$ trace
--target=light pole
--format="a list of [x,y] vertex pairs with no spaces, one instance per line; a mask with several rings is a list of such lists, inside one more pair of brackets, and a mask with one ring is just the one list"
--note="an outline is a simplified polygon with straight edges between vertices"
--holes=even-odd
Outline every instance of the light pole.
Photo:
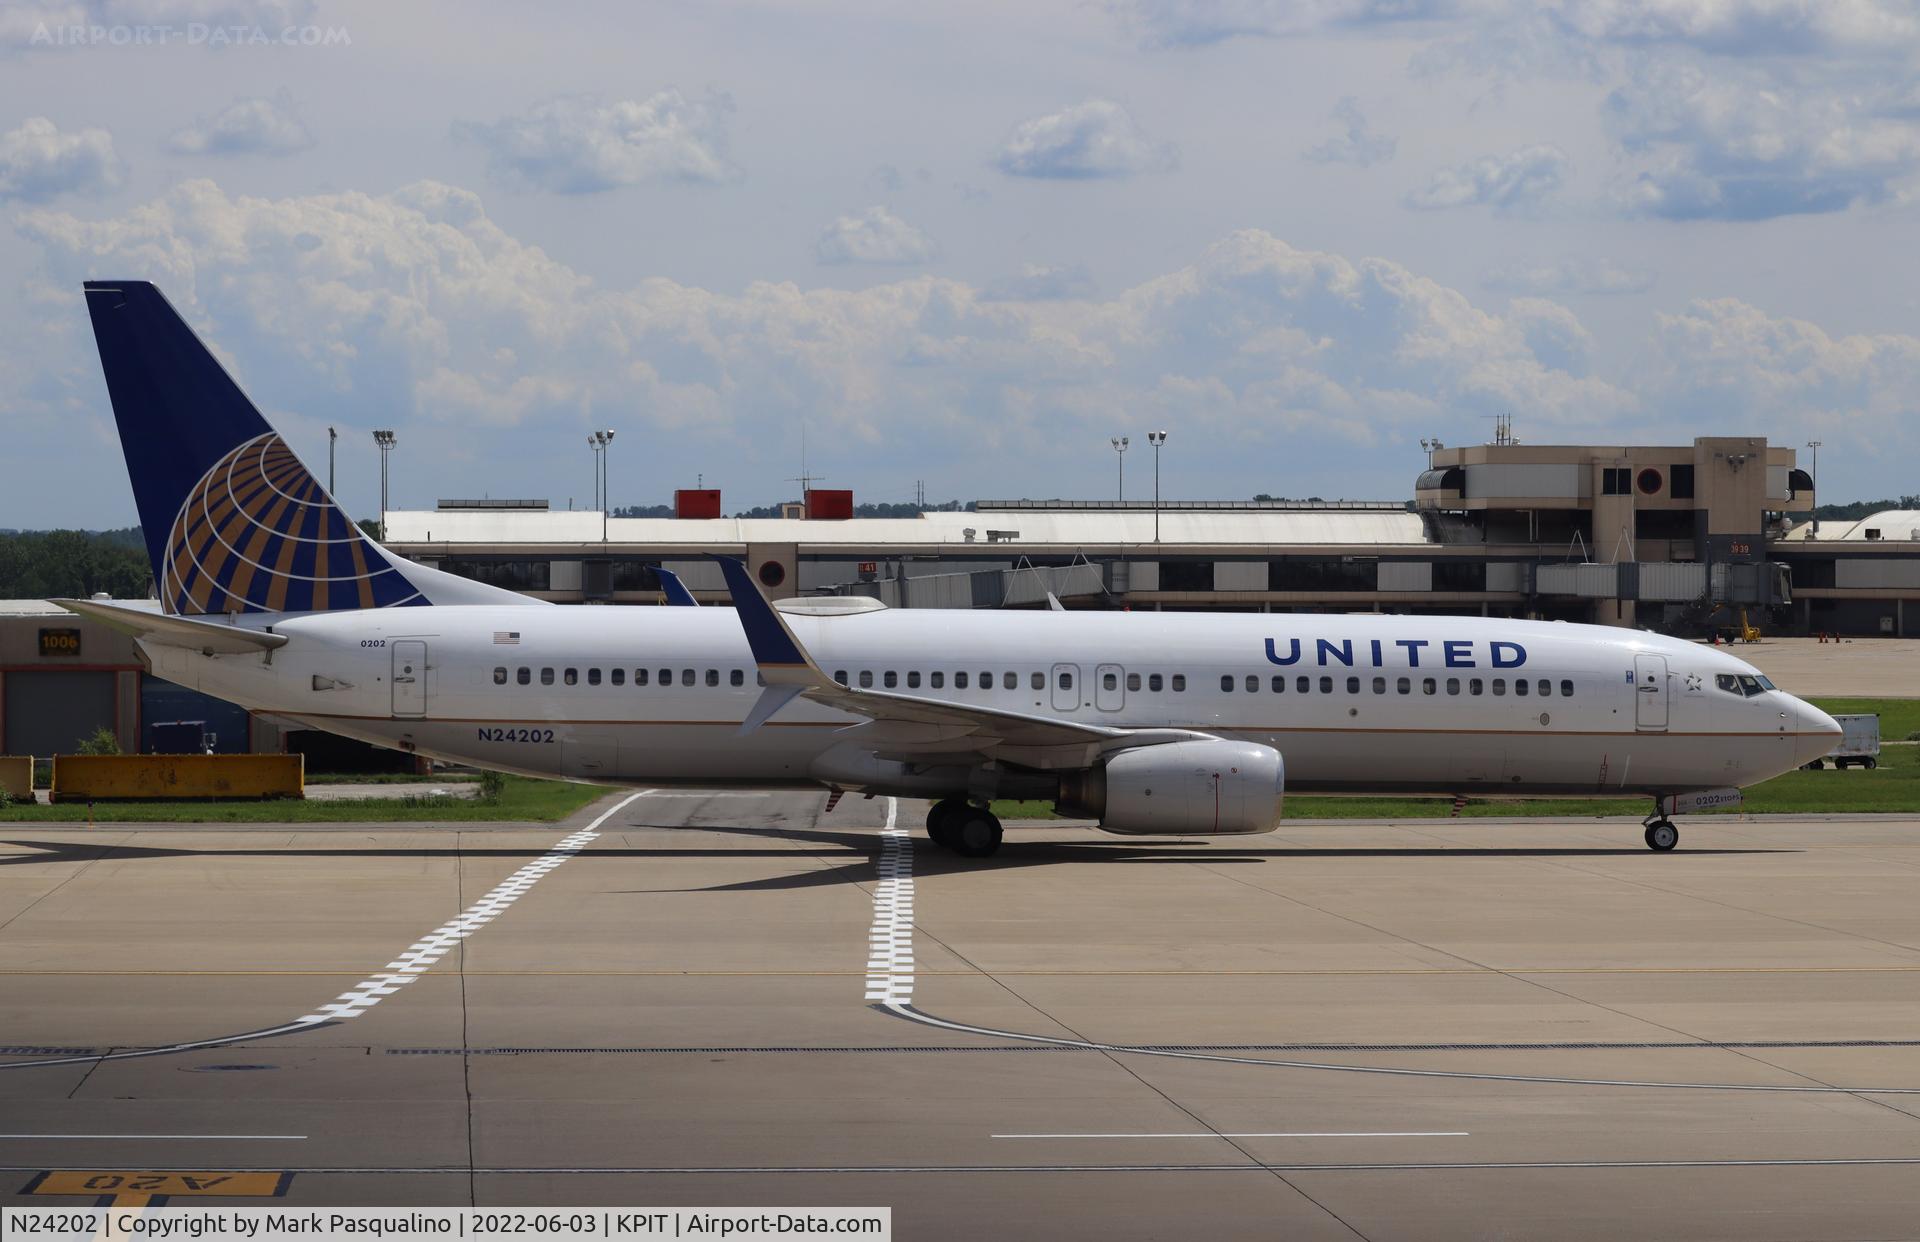
[[1118,467],[1118,500],[1124,503],[1124,454],[1128,449],[1130,442],[1128,437],[1111,437],[1110,442],[1117,455]]
[[1167,439],[1167,431],[1157,430],[1148,432],[1148,439],[1155,452],[1154,497],[1154,541],[1156,545],[1160,540],[1159,522],[1160,514],[1160,452]]
[[1817,537],[1819,531],[1818,504],[1817,459],[1817,451],[1822,442],[1816,440],[1807,442],[1807,447],[1812,450],[1811,467],[1811,478],[1814,494],[1814,506],[1812,516],[1812,536]]
[[615,435],[614,430],[595,430],[588,437],[589,446],[595,453],[596,463],[595,480],[598,503],[603,519],[603,543],[608,540],[607,515],[607,452]]
[[388,487],[389,472],[388,467],[389,454],[397,442],[397,438],[393,430],[383,429],[373,431],[373,437],[380,450],[381,459],[380,531],[382,540],[386,539],[385,521],[388,505],[389,492]]
[[330,497],[335,493],[335,444],[338,438],[337,430],[330,425],[328,429],[329,441],[329,473],[327,490]]

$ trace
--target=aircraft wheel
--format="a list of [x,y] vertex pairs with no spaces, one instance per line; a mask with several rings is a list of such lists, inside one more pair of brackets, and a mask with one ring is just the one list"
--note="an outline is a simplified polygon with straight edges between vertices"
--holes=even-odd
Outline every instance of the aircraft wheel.
[[952,849],[963,857],[982,858],[990,856],[997,851],[1002,841],[1003,831],[999,820],[988,811],[970,807],[967,812],[950,820],[948,830],[953,839]]
[[969,809],[968,804],[959,799],[949,798],[935,802],[928,810],[926,822],[929,837],[935,844],[948,849],[954,848],[952,827],[958,814]]
[[1668,820],[1662,819],[1646,826],[1645,833],[1645,841],[1649,849],[1660,852],[1668,852],[1676,847],[1678,839],[1677,828]]

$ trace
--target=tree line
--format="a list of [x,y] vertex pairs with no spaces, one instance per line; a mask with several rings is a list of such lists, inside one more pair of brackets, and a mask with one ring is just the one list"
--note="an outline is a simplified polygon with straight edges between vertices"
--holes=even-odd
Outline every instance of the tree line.
[[27,532],[0,532],[0,599],[84,598],[101,591],[120,599],[139,599],[151,596],[152,573],[140,530],[136,527],[97,532],[70,530]]

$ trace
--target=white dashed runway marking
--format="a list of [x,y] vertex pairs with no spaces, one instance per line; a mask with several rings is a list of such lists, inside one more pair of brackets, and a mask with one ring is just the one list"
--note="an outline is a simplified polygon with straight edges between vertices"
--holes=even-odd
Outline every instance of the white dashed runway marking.
[[911,1002],[914,981],[912,839],[909,830],[897,826],[897,799],[888,796],[886,822],[882,832],[882,851],[878,865],[879,880],[873,899],[874,911],[870,931],[865,1000],[901,1005]]

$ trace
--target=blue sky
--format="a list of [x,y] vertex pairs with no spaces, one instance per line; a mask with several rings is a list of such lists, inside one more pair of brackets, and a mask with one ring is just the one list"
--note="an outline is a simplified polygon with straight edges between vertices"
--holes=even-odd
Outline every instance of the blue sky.
[[155,279],[312,465],[323,467],[328,424],[341,428],[341,497],[360,512],[378,505],[374,426],[396,428],[395,504],[482,493],[582,501],[592,493],[588,429],[612,427],[614,502],[657,502],[701,476],[736,508],[790,496],[804,427],[809,469],[860,497],[1111,496],[1114,434],[1130,434],[1129,494],[1144,494],[1149,428],[1169,429],[1162,489],[1171,496],[1406,496],[1422,436],[1470,443],[1510,411],[1523,441],[1657,442],[1739,432],[1822,442],[1822,495],[1839,500],[1920,490],[1920,263],[1913,240],[1920,165],[1920,12],[1891,0],[1220,0],[579,4],[554,18],[525,5],[217,0],[24,0],[0,8],[0,282],[0,399],[10,452],[0,526],[121,525],[134,519],[77,285],[90,276]]

